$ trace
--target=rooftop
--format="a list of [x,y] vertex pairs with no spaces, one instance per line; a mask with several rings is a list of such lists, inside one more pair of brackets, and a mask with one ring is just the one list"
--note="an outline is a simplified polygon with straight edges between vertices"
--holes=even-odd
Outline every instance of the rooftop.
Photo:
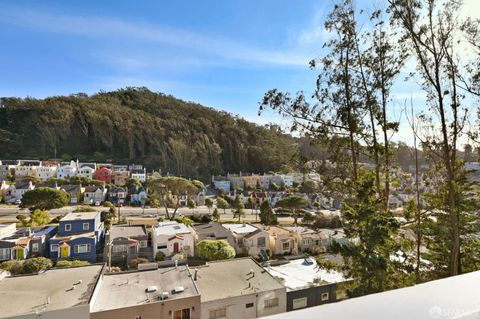
[[123,225],[112,225],[112,226],[109,231],[110,235],[110,239],[121,237],[131,237],[146,236],[147,234],[144,226],[139,225],[135,226]]
[[233,233],[238,234],[247,234],[258,230],[258,228],[250,224],[245,224],[225,223],[227,224],[222,224],[223,226],[224,227]]
[[[80,267],[65,269],[52,269],[40,274],[12,277],[6,277],[0,281],[0,295],[1,305],[0,318],[24,315],[37,312],[51,311],[68,308],[81,305],[88,303],[98,278],[103,267],[102,265],[94,265],[90,266]],[[75,285],[75,289],[71,288]],[[77,283],[81,280],[80,284]]]
[[97,218],[95,217],[101,213],[99,212],[73,212],[66,215],[66,216],[61,219],[61,221],[65,221],[82,220],[88,220],[93,219]]
[[198,277],[196,282],[201,295],[202,302],[223,299],[279,289],[285,289],[281,284],[251,258],[239,258],[235,259],[222,261],[210,262],[206,265],[198,268]]
[[188,233],[192,232],[190,230],[185,224],[179,223],[175,221],[169,221],[167,222],[160,222],[154,229],[155,234],[158,235],[172,235],[184,233]]
[[226,239],[230,234],[228,230],[223,227],[220,223],[216,222],[211,222],[207,224],[203,224],[195,225],[194,228],[199,238],[199,241],[207,239]]
[[[139,305],[153,301],[163,292],[169,292],[168,299],[177,299],[195,296],[199,294],[187,266],[177,267],[179,268],[169,268],[104,275],[102,280],[97,288],[98,294],[92,306],[91,311],[96,312]],[[146,293],[146,288],[156,286],[157,290],[151,293]],[[180,285],[185,291],[177,293],[171,292]]]
[[478,318],[480,314],[480,304],[476,296],[480,296],[480,271],[470,273],[433,281],[414,286],[350,299],[344,301],[281,314],[267,317],[273,319],[294,319],[298,318],[307,319],[328,318],[333,319],[356,318],[368,318],[372,319],[381,318],[400,319],[407,318],[412,319],[435,318]]
[[306,259],[302,258],[301,259],[291,260],[288,263],[276,266],[269,266],[269,273],[273,276],[279,278],[283,283],[287,290],[297,290],[315,285],[316,280],[322,283],[335,283],[345,281],[345,280],[342,274],[335,271],[326,271],[326,270],[317,268],[317,264],[315,260],[311,258]]
[[313,234],[318,233],[312,229],[306,227],[300,226],[285,226],[282,228],[284,228],[292,232],[303,235],[309,234]]

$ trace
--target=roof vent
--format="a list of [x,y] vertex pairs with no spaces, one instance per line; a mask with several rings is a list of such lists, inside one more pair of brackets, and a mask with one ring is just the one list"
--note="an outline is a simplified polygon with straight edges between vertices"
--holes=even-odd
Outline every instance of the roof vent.
[[184,292],[184,290],[185,290],[183,286],[177,286],[179,287],[175,287],[173,292],[176,294],[179,293]]
[[157,286],[150,286],[146,288],[145,291],[147,293],[151,293],[157,291]]
[[169,293],[165,291],[166,292],[161,292],[157,297],[158,300],[163,300],[168,299],[169,295]]

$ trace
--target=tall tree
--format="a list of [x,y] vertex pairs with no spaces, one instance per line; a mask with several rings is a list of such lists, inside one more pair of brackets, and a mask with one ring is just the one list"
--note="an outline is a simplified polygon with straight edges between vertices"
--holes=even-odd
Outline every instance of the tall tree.
[[22,205],[32,210],[38,209],[43,210],[48,210],[56,208],[60,208],[67,205],[69,200],[69,196],[66,192],[52,188],[43,187],[39,187],[32,190],[27,191],[22,197]]
[[260,215],[259,213],[260,219],[260,223],[264,225],[275,225],[278,223],[276,215],[274,213],[272,208],[267,200],[266,200],[261,203],[260,208]]
[[276,207],[278,207],[289,210],[291,214],[294,219],[294,224],[297,225],[298,217],[302,217],[302,208],[303,208],[308,205],[308,202],[304,197],[295,195],[291,195],[289,196],[281,199],[276,203]]
[[422,83],[422,87],[426,94],[430,109],[439,121],[438,127],[433,121],[431,116],[423,113],[424,125],[431,127],[432,131],[439,129],[440,134],[432,134],[428,136],[428,143],[424,138],[425,143],[434,158],[441,162],[443,169],[445,192],[445,201],[435,203],[441,205],[437,208],[446,211],[449,217],[449,223],[444,226],[448,229],[451,245],[443,248],[448,249],[450,257],[448,271],[449,275],[458,275],[461,271],[460,259],[461,251],[460,199],[459,170],[457,148],[458,141],[463,132],[468,111],[461,103],[464,96],[459,90],[459,79],[463,77],[459,61],[464,59],[465,55],[461,48],[462,38],[458,36],[462,31],[462,23],[457,16],[462,5],[455,1],[429,0],[389,0],[390,8],[393,13],[393,21],[403,33],[402,44],[411,48],[412,54],[416,59],[417,65],[417,73]]
[[238,195],[237,194],[232,203],[232,207],[233,213],[234,218],[237,217],[239,222],[241,221],[241,217],[244,216],[245,216],[244,208],[245,208],[242,198]]

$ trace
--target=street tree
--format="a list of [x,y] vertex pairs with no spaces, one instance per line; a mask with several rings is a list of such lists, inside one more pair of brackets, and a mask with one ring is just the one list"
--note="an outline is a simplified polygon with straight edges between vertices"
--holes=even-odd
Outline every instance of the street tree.
[[27,207],[31,210],[39,209],[44,210],[48,210],[62,207],[68,205],[69,200],[69,196],[66,192],[52,188],[44,187],[40,187],[32,190],[26,191],[21,200],[23,206]]
[[289,196],[281,199],[276,203],[276,207],[282,208],[290,211],[291,215],[294,219],[294,224],[297,225],[298,217],[302,217],[302,208],[308,205],[308,202],[304,197],[295,195],[291,195]]
[[236,256],[235,249],[225,240],[203,240],[195,246],[200,257],[205,259],[209,261],[231,259],[232,259]]

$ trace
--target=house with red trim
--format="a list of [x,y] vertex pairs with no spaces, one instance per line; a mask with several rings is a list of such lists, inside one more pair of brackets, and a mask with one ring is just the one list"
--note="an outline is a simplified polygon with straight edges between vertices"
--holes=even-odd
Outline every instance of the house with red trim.
[[160,251],[165,254],[165,256],[175,259],[188,256],[193,256],[194,252],[194,243],[195,233],[192,227],[186,225],[175,221],[160,222],[158,226],[154,227],[152,233],[152,243],[154,256]]

